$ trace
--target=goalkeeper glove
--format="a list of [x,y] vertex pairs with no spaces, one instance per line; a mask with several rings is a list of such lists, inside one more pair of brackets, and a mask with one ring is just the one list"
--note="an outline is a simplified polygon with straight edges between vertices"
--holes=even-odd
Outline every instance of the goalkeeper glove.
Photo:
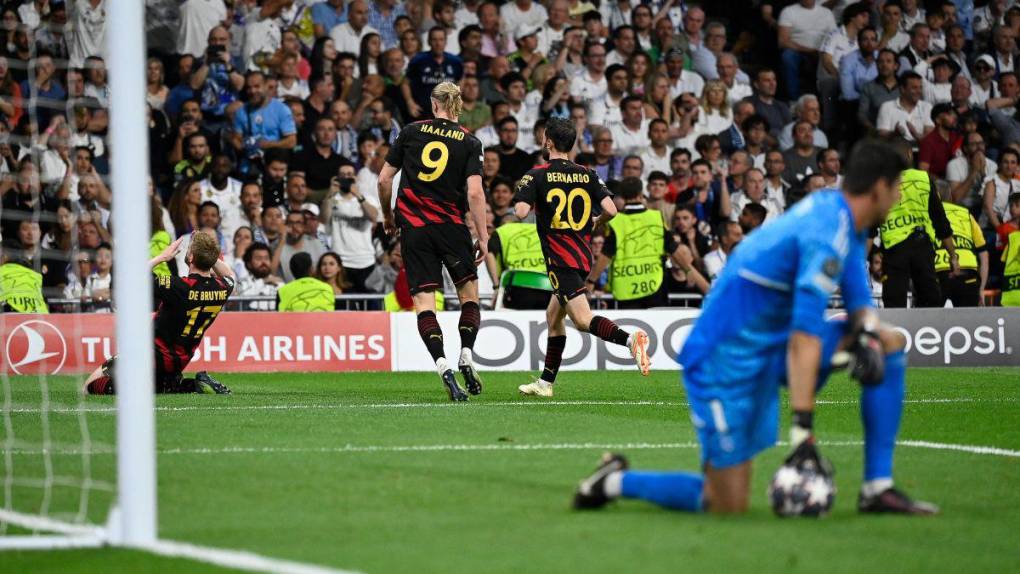
[[882,382],[884,375],[884,351],[878,334],[872,330],[862,329],[857,333],[849,350],[851,357],[849,366],[850,370],[850,376],[864,386],[873,386]]
[[794,451],[784,460],[784,465],[799,469],[813,468],[825,476],[831,476],[834,471],[830,462],[818,453],[813,432],[813,413],[809,411],[794,411],[790,432],[791,444]]

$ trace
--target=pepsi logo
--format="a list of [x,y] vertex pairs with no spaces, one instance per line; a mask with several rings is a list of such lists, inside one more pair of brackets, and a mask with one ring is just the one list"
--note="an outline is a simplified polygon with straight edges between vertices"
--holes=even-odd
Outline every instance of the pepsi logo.
[[42,320],[28,320],[16,326],[10,331],[5,344],[5,357],[10,370],[18,375],[39,374],[52,375],[58,373],[64,365],[67,354],[67,344],[61,332],[54,325]]

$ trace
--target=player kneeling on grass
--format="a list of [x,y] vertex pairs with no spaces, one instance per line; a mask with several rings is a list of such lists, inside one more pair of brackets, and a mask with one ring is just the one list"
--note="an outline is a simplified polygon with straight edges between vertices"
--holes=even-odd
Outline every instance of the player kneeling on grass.
[[[864,480],[858,501],[858,511],[868,513],[934,514],[937,506],[912,500],[893,486],[893,454],[904,402],[905,340],[900,334],[878,323],[867,283],[865,251],[869,230],[882,223],[899,196],[899,177],[906,160],[886,143],[861,142],[851,156],[842,190],[824,190],[811,194],[781,218],[750,235],[737,247],[707,298],[703,310],[679,355],[692,420],[699,436],[703,473],[630,471],[625,457],[607,453],[597,471],[581,483],[574,497],[575,508],[598,508],[617,497],[643,499],[673,510],[737,513],[748,510],[752,458],[777,442],[779,387],[785,382],[789,387],[793,418],[790,436],[793,452],[783,466],[825,468],[814,444],[812,421],[816,391],[825,383],[836,353],[844,350],[851,358],[851,376],[863,385],[860,403],[865,435]],[[826,306],[838,286],[850,320],[825,321]]]
[[[547,311],[547,350],[541,379],[519,387],[521,394],[553,397],[552,388],[559,369],[566,340],[565,316],[569,315],[575,326],[582,332],[589,332],[606,341],[628,347],[642,374],[648,376],[650,361],[647,351],[648,335],[639,329],[629,334],[609,319],[592,314],[587,298],[586,279],[592,268],[591,236],[617,214],[616,207],[605,185],[595,172],[570,161],[569,154],[576,140],[576,130],[568,120],[552,119],[547,122],[543,157],[548,163],[532,169],[518,182],[515,198],[515,215],[523,220],[535,206],[538,233],[553,293]],[[596,222],[591,217],[595,204],[603,211]]]
[[[186,258],[189,269],[188,277],[153,275],[155,295],[160,304],[155,317],[155,392],[160,393],[185,393],[230,394],[230,390],[203,371],[196,374],[195,378],[182,378],[182,371],[190,361],[205,332],[218,315],[234,288],[234,273],[220,258],[219,244],[215,237],[205,232],[194,232]],[[116,357],[112,357],[92,373],[86,382],[84,390],[88,394],[114,394],[113,367]],[[185,237],[181,236],[149,262],[150,269],[173,259]]]

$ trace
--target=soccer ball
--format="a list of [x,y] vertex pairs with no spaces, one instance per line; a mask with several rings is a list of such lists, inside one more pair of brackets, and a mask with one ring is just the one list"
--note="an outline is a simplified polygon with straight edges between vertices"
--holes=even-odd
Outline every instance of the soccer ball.
[[825,515],[833,508],[836,489],[831,473],[823,469],[814,460],[805,460],[796,465],[788,463],[778,469],[768,487],[767,494],[773,510],[779,517],[805,516],[820,517]]

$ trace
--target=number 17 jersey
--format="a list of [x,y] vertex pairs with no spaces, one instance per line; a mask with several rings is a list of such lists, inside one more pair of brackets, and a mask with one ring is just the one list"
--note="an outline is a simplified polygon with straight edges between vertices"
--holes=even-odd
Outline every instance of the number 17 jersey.
[[604,183],[595,172],[570,161],[553,158],[549,163],[535,167],[522,177],[516,188],[514,203],[523,202],[533,204],[536,215],[537,228],[547,266],[574,269],[586,273],[590,272],[592,263],[591,238],[596,212],[600,210],[601,201],[610,194]]
[[464,215],[467,210],[467,180],[470,176],[482,174],[482,149],[480,141],[457,123],[446,119],[437,118],[409,124],[403,128],[386,157],[386,162],[401,170],[400,186],[397,196],[395,215],[397,224],[403,227],[423,227],[427,225],[445,223],[464,224]]

